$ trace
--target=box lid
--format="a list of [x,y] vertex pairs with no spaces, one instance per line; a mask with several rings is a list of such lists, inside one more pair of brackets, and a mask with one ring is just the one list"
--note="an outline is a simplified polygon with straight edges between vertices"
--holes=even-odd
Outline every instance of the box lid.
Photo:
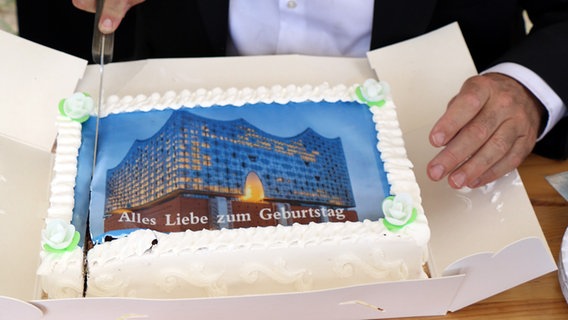
[[56,106],[60,100],[73,92],[79,79],[83,76],[87,62],[76,57],[37,44],[6,32],[0,30],[0,42],[2,46],[0,53],[0,69],[2,73],[0,79],[0,135],[44,151],[50,151],[56,136],[55,119],[57,112]]

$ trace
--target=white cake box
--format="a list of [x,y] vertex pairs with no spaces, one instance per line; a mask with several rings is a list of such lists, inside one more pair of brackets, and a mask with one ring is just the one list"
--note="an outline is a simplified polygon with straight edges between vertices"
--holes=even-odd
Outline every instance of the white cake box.
[[454,191],[445,182],[433,183],[425,175],[426,162],[437,152],[428,142],[428,132],[464,80],[476,72],[458,27],[454,24],[424,36],[371,52],[367,59],[288,56],[150,60],[107,65],[105,72],[105,95],[131,95],[181,89],[247,87],[295,84],[341,84],[362,83],[365,79],[377,76],[391,85],[410,158],[415,163],[415,172],[422,190],[423,202],[432,232],[429,266],[432,278],[424,280],[372,284],[322,291],[291,294],[179,300],[146,300],[119,298],[94,298],[59,300],[41,300],[35,274],[39,262],[40,234],[47,209],[52,155],[50,151],[55,135],[56,106],[59,99],[77,90],[97,93],[99,66],[86,66],[86,62],[0,32],[0,116],[0,256],[0,318],[37,319],[186,319],[189,315],[194,319],[360,319],[444,315],[557,269],[522,183],[516,171],[488,186],[476,190]]

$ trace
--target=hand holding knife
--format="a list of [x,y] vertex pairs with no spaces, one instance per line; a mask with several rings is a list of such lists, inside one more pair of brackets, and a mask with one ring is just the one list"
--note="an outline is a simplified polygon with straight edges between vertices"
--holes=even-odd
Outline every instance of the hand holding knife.
[[114,41],[114,33],[105,34],[100,31],[99,26],[105,0],[97,0],[96,3],[97,8],[96,8],[94,24],[93,30],[92,49],[92,56],[94,63],[100,64],[102,66],[106,63],[111,62],[113,57]]

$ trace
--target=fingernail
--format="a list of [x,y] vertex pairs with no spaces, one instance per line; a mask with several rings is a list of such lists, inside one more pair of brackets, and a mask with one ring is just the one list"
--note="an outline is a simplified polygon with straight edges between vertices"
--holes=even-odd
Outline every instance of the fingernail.
[[111,20],[112,19],[107,18],[100,23],[99,28],[103,33],[110,33],[112,32],[113,24]]
[[432,135],[432,139],[436,147],[437,146],[441,146],[444,144],[445,140],[445,134],[441,132],[437,132]]
[[444,168],[442,165],[438,164],[431,167],[429,172],[432,179],[436,181],[440,180],[443,177],[444,173]]
[[457,188],[462,188],[466,179],[466,175],[462,171],[451,176],[451,178],[454,184]]

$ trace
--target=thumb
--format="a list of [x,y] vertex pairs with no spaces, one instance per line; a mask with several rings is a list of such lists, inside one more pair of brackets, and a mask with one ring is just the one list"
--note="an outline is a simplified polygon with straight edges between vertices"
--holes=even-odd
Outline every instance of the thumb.
[[144,2],[144,0],[105,0],[103,8],[98,25],[99,29],[101,32],[106,34],[114,32],[118,27],[129,9],[138,4]]
[[114,32],[120,24],[126,13],[130,7],[125,1],[121,0],[106,0],[104,4],[98,23],[98,28],[102,33],[107,34]]

